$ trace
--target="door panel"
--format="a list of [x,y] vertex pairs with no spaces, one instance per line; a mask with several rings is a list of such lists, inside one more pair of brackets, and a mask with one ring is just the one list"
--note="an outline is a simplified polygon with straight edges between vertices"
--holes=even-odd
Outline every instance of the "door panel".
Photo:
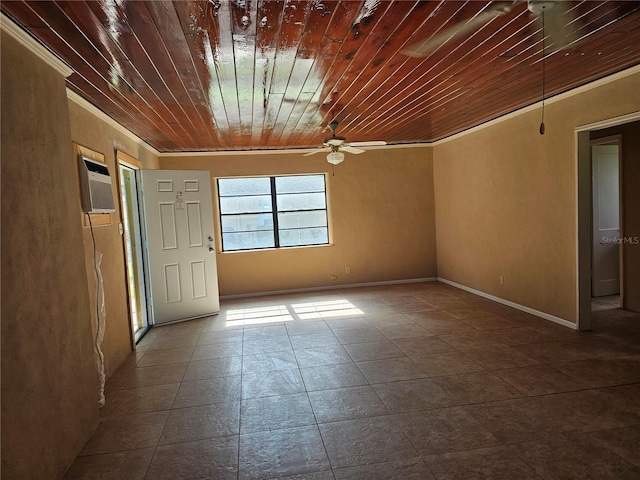
[[593,145],[592,150],[593,207],[593,252],[592,293],[594,297],[616,294],[620,293],[620,271],[619,254],[620,224],[619,201],[619,172],[618,145]]
[[216,265],[215,248],[210,248],[213,236],[213,213],[209,172],[191,171],[143,170],[142,175],[144,206],[147,236],[153,319],[155,324],[163,323],[209,315],[219,311],[218,283]]
[[203,246],[203,238],[201,224],[200,204],[195,202],[186,202],[187,213],[187,217],[189,240],[189,245],[192,247],[196,247]]

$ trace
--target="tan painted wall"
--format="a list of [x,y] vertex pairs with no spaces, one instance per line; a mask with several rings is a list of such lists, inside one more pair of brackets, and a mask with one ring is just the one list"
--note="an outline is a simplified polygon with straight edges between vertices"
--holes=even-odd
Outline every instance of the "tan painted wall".
[[71,138],[64,78],[3,33],[1,41],[2,116],[1,121],[2,195],[2,475],[7,479],[59,479],[78,453],[98,423],[97,375],[92,344],[91,314],[84,257],[82,232],[78,216],[77,184],[72,156]]
[[[120,365],[131,351],[127,293],[125,281],[125,259],[123,237],[119,234],[118,223],[122,221],[118,202],[119,192],[117,187],[118,175],[115,154],[116,148],[138,159],[144,168],[157,168],[158,160],[150,151],[74,102],[69,100],[69,113],[72,141],[102,154],[112,176],[114,197],[116,201],[116,212],[111,215],[111,225],[95,226],[94,233],[97,250],[103,254],[101,268],[104,284],[106,314],[104,339],[102,349],[105,359],[105,373],[108,379]],[[95,306],[96,292],[95,276],[93,266],[93,245],[89,227],[83,227],[83,235],[86,267],[91,304]],[[85,215],[81,213],[79,190],[77,190],[78,221],[83,222]],[[92,311],[94,331],[97,326],[95,307]]]
[[[221,295],[226,295],[369,282],[431,277],[436,275],[436,252],[434,222],[434,203],[431,147],[372,150],[358,156],[349,154],[343,163],[335,167],[335,175],[328,175],[328,197],[333,245],[326,247],[297,248],[236,253],[218,253],[218,272]],[[309,157],[293,154],[266,154],[195,157],[160,157],[160,167],[166,169],[189,169],[210,170],[212,177],[332,172],[322,153]],[[217,206],[214,179],[212,181],[215,210]],[[216,209],[215,227],[219,233],[219,222]],[[351,267],[351,274],[345,275],[345,266]],[[331,274],[339,278],[335,281],[330,280]]]
[[[544,136],[539,136],[540,111],[529,112],[434,146],[434,173],[439,276],[444,278],[575,323],[576,319],[576,127],[640,110],[640,74],[635,74],[557,102],[547,105]],[[505,285],[499,285],[499,275],[505,275]]]
[[591,134],[592,139],[601,138],[616,135],[622,135],[621,146],[621,159],[622,227],[622,236],[631,239],[631,243],[623,243],[623,282],[625,290],[624,299],[624,308],[640,312],[640,244],[634,243],[636,239],[640,239],[640,122],[634,122],[629,124],[597,131]]

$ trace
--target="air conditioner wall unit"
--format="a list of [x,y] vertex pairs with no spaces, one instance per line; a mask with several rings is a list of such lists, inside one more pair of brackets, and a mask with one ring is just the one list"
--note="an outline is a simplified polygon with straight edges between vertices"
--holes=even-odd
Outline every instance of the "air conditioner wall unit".
[[93,214],[102,213],[110,213],[115,211],[111,178],[106,164],[93,160],[82,155],[79,155],[79,166],[82,202],[82,207],[84,212]]

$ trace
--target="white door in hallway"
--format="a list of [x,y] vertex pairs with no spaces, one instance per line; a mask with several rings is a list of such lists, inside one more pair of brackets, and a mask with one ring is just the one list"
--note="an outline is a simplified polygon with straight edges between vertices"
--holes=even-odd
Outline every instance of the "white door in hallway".
[[592,153],[593,209],[592,219],[593,225],[592,271],[592,295],[596,297],[620,293],[620,270],[619,249],[620,229],[619,186],[619,145],[594,145],[590,148]]
[[153,324],[159,324],[209,315],[219,312],[219,302],[213,217],[210,174],[205,171],[142,170],[142,184],[151,297]]

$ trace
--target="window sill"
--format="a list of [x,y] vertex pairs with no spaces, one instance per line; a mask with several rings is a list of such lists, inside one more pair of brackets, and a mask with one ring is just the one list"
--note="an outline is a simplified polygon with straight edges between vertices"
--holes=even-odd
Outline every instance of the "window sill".
[[328,244],[297,246],[284,247],[274,248],[250,249],[245,250],[223,251],[218,251],[218,254],[228,255],[248,253],[273,252],[281,252],[285,251],[306,249],[315,248],[324,248],[336,246],[332,243]]

